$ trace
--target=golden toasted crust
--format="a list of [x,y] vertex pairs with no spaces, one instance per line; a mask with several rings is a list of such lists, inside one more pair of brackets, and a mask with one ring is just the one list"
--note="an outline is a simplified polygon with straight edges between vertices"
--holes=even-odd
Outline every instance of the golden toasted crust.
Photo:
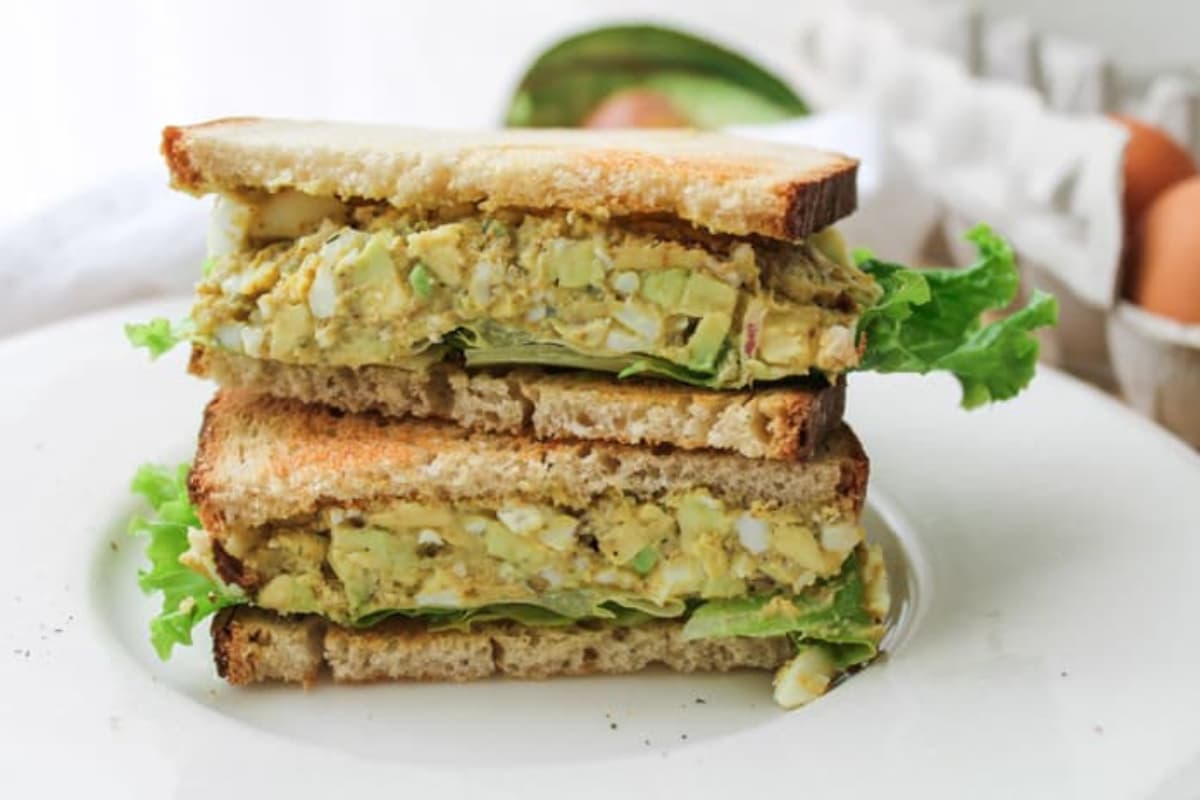
[[422,623],[409,620],[392,620],[364,630],[334,626],[314,617],[282,617],[268,611],[241,607],[224,611],[213,621],[214,656],[219,674],[235,686],[270,680],[311,684],[324,669],[341,682],[393,680],[465,681],[497,676],[538,679],[569,675],[634,673],[656,663],[681,672],[778,668],[794,653],[788,637],[737,637],[684,641],[681,620],[655,621],[628,627],[593,624],[538,628],[506,623],[490,623],[474,626],[468,631],[429,631]]
[[223,387],[324,404],[348,412],[374,411],[391,416],[442,419],[474,430],[530,435],[540,439],[604,440],[633,445],[668,445],[688,450],[707,448],[730,451],[749,458],[800,460],[810,457],[818,444],[839,424],[844,407],[844,384],[819,388],[792,386],[740,391],[713,391],[659,381],[622,380],[605,374],[518,369],[490,372],[468,371],[448,362],[423,373],[384,366],[346,367],[315,367],[284,364],[193,344],[189,371],[198,376],[214,379]]
[[830,434],[811,460],[797,463],[746,459],[732,453],[641,448],[603,442],[543,442],[519,436],[477,433],[446,423],[353,414],[247,392],[220,391],[206,409],[196,460],[189,479],[189,491],[205,529],[220,539],[230,529],[253,528],[270,522],[309,515],[323,507],[354,506],[375,500],[399,498],[451,503],[551,502],[578,509],[614,488],[646,499],[679,489],[704,486],[716,496],[741,508],[756,503],[789,507],[836,506],[848,517],[861,511],[868,469],[867,459],[853,433],[844,424]]
[[161,148],[175,187],[194,193],[248,189],[294,189],[312,194],[387,201],[405,208],[431,208],[467,203],[497,207],[556,208],[610,216],[647,215],[673,217],[719,233],[799,239],[834,223],[854,211],[856,160],[812,149],[694,131],[633,131],[513,130],[470,133],[331,123],[239,118],[164,129]]

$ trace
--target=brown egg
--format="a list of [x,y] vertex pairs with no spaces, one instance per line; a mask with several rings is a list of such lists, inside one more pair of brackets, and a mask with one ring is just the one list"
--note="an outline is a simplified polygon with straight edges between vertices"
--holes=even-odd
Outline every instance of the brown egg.
[[1190,153],[1163,131],[1127,116],[1113,114],[1112,119],[1127,128],[1130,137],[1125,151],[1124,164],[1124,214],[1127,230],[1131,230],[1155,198],[1168,187],[1197,173],[1197,165]]
[[689,127],[690,123],[664,93],[649,89],[628,89],[613,93],[598,104],[583,121],[582,127],[601,129],[624,128],[664,128]]
[[1156,198],[1146,210],[1135,233],[1130,261],[1131,269],[1127,284],[1130,298],[1145,310],[1186,323],[1200,323],[1200,176],[1194,176],[1172,186]]

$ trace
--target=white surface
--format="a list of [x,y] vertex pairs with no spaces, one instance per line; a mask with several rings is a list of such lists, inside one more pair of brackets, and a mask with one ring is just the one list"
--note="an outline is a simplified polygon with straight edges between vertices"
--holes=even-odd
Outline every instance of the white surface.
[[381,796],[381,786],[412,796],[623,797],[634,791],[666,797],[855,796],[1078,798],[1183,797],[1200,755],[1200,640],[1193,635],[1195,609],[1200,607],[1200,459],[1176,441],[1084,386],[1046,370],[1018,401],[970,414],[956,410],[957,388],[947,379],[855,376],[849,414],[873,456],[872,496],[893,499],[920,595],[915,621],[901,648],[810,707],[787,715],[771,707],[765,676],[561,680],[544,684],[490,683],[461,687],[401,685],[346,689],[238,691],[225,688],[209,673],[203,645],[159,665],[140,633],[150,606],[131,588],[138,545],[124,535],[124,520],[135,507],[125,485],[139,462],[187,458],[208,388],[182,374],[182,352],[152,365],[122,342],[120,322],[182,309],[143,306],[76,321],[0,344],[0,434],[8,548],[0,564],[0,766],[5,796],[186,797],[253,796]]

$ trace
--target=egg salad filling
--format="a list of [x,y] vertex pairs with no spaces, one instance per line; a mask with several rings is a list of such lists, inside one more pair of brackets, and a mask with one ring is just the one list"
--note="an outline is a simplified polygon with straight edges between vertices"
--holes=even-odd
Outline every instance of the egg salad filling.
[[842,675],[876,657],[890,608],[887,576],[880,548],[863,543],[855,512],[830,505],[799,509],[729,508],[704,490],[689,490],[642,502],[616,492],[583,509],[516,502],[473,508],[397,501],[359,509],[326,509],[309,518],[210,538],[187,496],[188,464],[176,469],[147,465],[139,469],[132,486],[151,506],[152,514],[131,519],[130,532],[148,538],[149,565],[138,573],[142,589],[163,593],[163,611],[151,622],[151,639],[163,659],[179,644],[191,644],[194,626],[220,609],[249,603],[287,614],[317,614],[347,625],[368,626],[397,614],[436,630],[501,620],[523,625],[630,626],[660,618],[679,618],[685,641],[733,637],[788,637],[797,653],[774,675],[774,699],[789,709],[819,696]]
[[861,528],[838,507],[830,506],[794,511],[731,508],[704,490],[693,490],[642,503],[616,491],[584,510],[512,502],[488,508],[398,502],[363,511],[325,510],[311,519],[228,536],[217,542],[198,534],[186,562],[209,576],[251,591],[255,604],[283,613],[317,613],[343,624],[360,624],[399,609],[458,611],[513,604],[536,607],[564,619],[611,617],[619,609],[660,617],[679,617],[694,600],[739,598],[752,594],[797,594],[837,574],[862,538]]
[[838,235],[832,229],[800,243],[715,235],[657,219],[615,220],[576,213],[466,207],[431,213],[405,212],[383,203],[356,204],[286,192],[219,199],[210,238],[210,257],[192,314],[195,341],[255,357],[303,365],[389,365],[418,369],[444,356],[450,346],[464,351],[469,365],[532,363],[634,374],[651,373],[703,385],[727,387],[818,372],[833,376],[855,366],[860,356],[854,332],[859,313],[878,299],[879,288],[849,261]]

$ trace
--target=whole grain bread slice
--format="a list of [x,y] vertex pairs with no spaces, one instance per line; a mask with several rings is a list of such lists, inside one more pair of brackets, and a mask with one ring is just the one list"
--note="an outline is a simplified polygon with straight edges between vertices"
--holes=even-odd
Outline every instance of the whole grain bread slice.
[[376,500],[407,499],[451,503],[546,502],[579,509],[613,489],[648,499],[676,490],[703,487],[730,504],[745,508],[755,503],[800,509],[833,506],[846,518],[856,517],[861,509],[868,471],[867,459],[851,430],[843,425],[832,432],[809,461],[797,462],[746,459],[733,453],[636,447],[606,442],[539,441],[528,437],[473,432],[449,423],[358,414],[248,392],[220,390],[206,410],[188,488],[204,527],[219,540],[228,530],[250,529],[272,522],[309,516],[322,508],[358,506]]
[[372,125],[238,118],[164,129],[161,148],[175,187],[197,194],[220,191],[293,189],[312,194],[389,202],[400,207],[426,209],[467,203],[498,207],[551,208],[611,216],[646,215],[675,218],[718,233],[798,240],[854,212],[856,160],[814,149],[695,131],[643,131],[513,130],[479,132],[439,131]]
[[707,448],[733,452],[748,458],[800,460],[810,458],[819,443],[840,423],[844,407],[844,383],[816,388],[797,385],[754,390],[716,392],[673,383],[620,379],[605,374],[517,369],[493,372],[468,371],[453,363],[418,372],[383,366],[343,367],[290,365],[194,344],[189,369],[195,375],[215,380],[220,386],[325,405],[349,412],[378,412],[389,416],[443,419],[473,430],[528,435],[545,440],[570,439],[610,441],[633,445],[668,445],[687,450]]
[[356,682],[390,680],[465,681],[497,676],[534,679],[573,675],[633,673],[658,663],[676,671],[726,671],[739,668],[776,669],[792,656],[794,649],[787,637],[733,637],[687,641],[682,638],[682,621],[663,620],[625,627],[608,624],[580,624],[564,627],[530,627],[509,623],[488,623],[467,630],[431,631],[415,620],[391,620],[367,629],[344,628],[313,617],[285,617],[260,609],[241,607],[223,610],[212,623],[213,651],[218,674],[234,685],[273,681],[312,684],[327,670],[337,682]]

